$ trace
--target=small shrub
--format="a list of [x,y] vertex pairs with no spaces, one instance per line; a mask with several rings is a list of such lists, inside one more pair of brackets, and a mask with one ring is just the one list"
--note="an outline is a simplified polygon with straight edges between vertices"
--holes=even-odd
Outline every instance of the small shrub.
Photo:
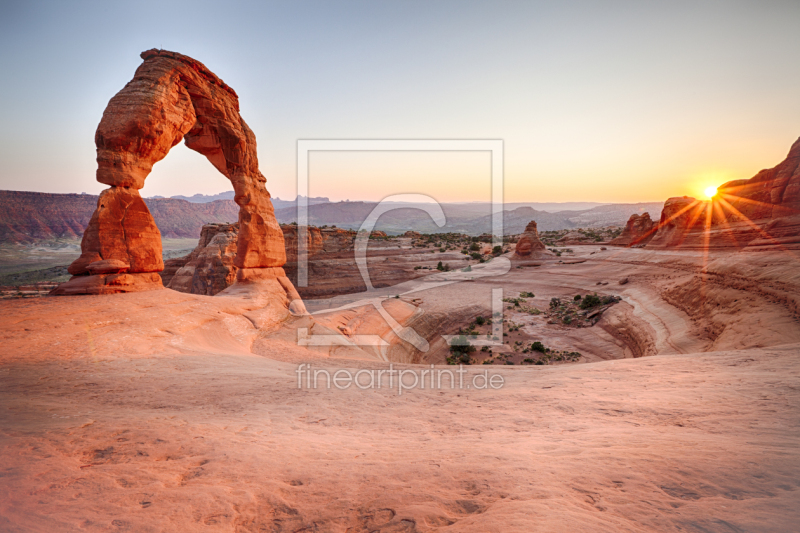
[[578,295],[575,295],[574,300],[575,301],[580,301],[582,297],[580,294],[576,294]]
[[476,317],[475,321],[477,325],[483,325],[485,322],[486,321],[484,317],[483,316],[479,316],[477,317]]
[[545,353],[546,349],[543,344],[539,341],[535,341],[531,346],[531,350],[537,351],[541,353]]
[[581,309],[588,309],[600,305],[601,301],[600,297],[596,294],[592,294],[590,295],[586,295],[582,300],[580,305]]
[[492,250],[492,254],[495,256],[498,256],[502,254],[503,252],[502,246],[501,246],[497,245],[499,246],[494,246]]

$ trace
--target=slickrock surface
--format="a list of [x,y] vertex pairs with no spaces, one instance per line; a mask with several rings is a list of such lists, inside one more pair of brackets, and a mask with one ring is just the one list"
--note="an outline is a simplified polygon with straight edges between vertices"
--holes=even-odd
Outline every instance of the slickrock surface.
[[620,236],[608,242],[609,245],[628,246],[643,244],[647,244],[654,236],[658,226],[650,217],[649,213],[640,214],[632,214]]
[[[800,520],[800,432],[798,425],[800,363],[799,276],[793,256],[784,252],[668,251],[587,246],[569,263],[509,270],[505,275],[467,282],[467,273],[441,273],[414,292],[382,302],[385,311],[424,334],[436,331],[436,315],[473,317],[492,288],[500,285],[510,297],[523,290],[537,292],[532,304],[586,290],[623,297],[595,327],[572,330],[540,323],[534,315],[522,326],[553,347],[584,338],[587,354],[596,349],[591,363],[544,366],[482,366],[466,368],[466,385],[485,371],[504,377],[502,389],[419,388],[399,394],[385,380],[381,389],[298,388],[297,364],[311,364],[313,369],[386,370],[388,365],[370,347],[298,347],[297,328],[310,328],[314,334],[331,333],[342,318],[355,329],[348,334],[381,334],[396,347],[385,351],[391,361],[406,356],[373,306],[363,304],[313,317],[291,318],[269,297],[200,296],[167,290],[105,296],[2,301],[0,376],[0,526],[3,531],[408,531],[498,532],[792,531]],[[632,358],[635,339],[650,339],[652,356]],[[521,323],[523,312],[503,309],[507,320]],[[626,276],[629,284],[596,284]],[[464,280],[449,285],[443,280],[456,274]],[[395,369],[431,369],[395,363]]]

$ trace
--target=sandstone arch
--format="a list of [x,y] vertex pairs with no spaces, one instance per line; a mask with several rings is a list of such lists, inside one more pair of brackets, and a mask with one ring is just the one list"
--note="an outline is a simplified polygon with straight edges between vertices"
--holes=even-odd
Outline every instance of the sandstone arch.
[[96,294],[142,290],[162,287],[158,273],[163,269],[160,234],[139,192],[154,164],[164,158],[172,147],[183,139],[188,147],[204,155],[233,185],[236,202],[239,206],[239,237],[235,264],[239,268],[238,281],[266,279],[277,280],[292,297],[296,292],[281,268],[286,260],[282,230],[277,223],[264,178],[258,167],[255,136],[240,115],[237,94],[200,62],[178,53],[154,49],[141,53],[143,61],[130,82],[110,100],[95,134],[98,167],[95,179],[111,187],[101,193],[96,210],[84,234],[81,255],[68,269],[74,278],[57,290],[57,294]]

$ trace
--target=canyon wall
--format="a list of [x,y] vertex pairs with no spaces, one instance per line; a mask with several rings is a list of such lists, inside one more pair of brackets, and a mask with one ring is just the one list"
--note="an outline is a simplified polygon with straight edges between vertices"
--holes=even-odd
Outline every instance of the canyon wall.
[[[86,194],[56,194],[20,191],[0,191],[0,243],[22,243],[29,244],[56,239],[76,239],[81,238],[97,205],[98,196]],[[163,198],[142,198],[164,238],[197,238],[203,225],[213,222],[235,222],[238,218],[238,207],[232,200],[223,200],[206,203],[192,203],[182,200]]]

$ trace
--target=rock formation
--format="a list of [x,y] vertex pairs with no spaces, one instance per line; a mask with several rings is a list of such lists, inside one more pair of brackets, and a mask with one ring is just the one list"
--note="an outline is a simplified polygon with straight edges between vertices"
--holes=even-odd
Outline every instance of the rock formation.
[[774,168],[761,171],[751,179],[730,181],[719,187],[717,195],[706,203],[689,197],[670,198],[665,204],[656,234],[648,246],[655,248],[675,247],[694,248],[752,248],[765,247],[800,248],[800,138],[791,148],[787,158]]
[[[285,288],[291,285],[281,268],[286,260],[282,232],[276,220],[264,178],[258,168],[255,136],[240,115],[238,97],[235,92],[201,63],[187,56],[163,50],[150,50],[140,54],[144,60],[129,83],[110,100],[95,134],[98,165],[96,180],[110,186],[99,198],[97,208],[83,237],[81,257],[70,266],[70,271],[76,278],[55,291],[55,294],[98,293],[148,289],[162,280],[155,272],[163,269],[159,231],[138,192],[155,163],[164,158],[172,147],[183,139],[188,147],[206,156],[213,165],[232,182],[239,211],[239,234],[235,263],[238,280],[276,283]],[[130,265],[129,272],[121,275],[132,277],[133,282],[121,289],[102,279],[89,282],[77,278],[91,275],[88,268],[94,261],[116,259]]]
[[517,242],[514,254],[512,258],[528,258],[535,257],[548,253],[544,244],[539,238],[536,221],[532,221],[527,224],[524,232],[520,236]]
[[646,212],[640,215],[636,214],[631,215],[627,223],[620,236],[608,242],[609,245],[626,246],[633,246],[641,244],[645,244],[653,238],[658,227],[656,223],[651,219],[649,213]]
[[200,239],[197,246],[188,256],[167,261],[170,271],[175,270],[173,275],[165,268],[162,278],[166,287],[183,292],[212,296],[224,290],[235,282],[238,269],[235,264],[235,260],[238,241],[238,224],[211,224],[203,226]]
[[[164,286],[182,292],[213,295],[222,291],[237,279],[239,270],[233,261],[238,239],[238,224],[209,224],[204,226],[197,247],[186,256],[165,261],[165,267],[161,274]],[[306,232],[308,256],[308,286],[296,289],[301,297],[327,297],[364,291],[366,287],[355,262],[354,247],[357,231],[338,228],[319,228],[310,226]],[[370,275],[375,288],[389,287],[430,272],[414,269],[415,263],[408,255],[425,258],[427,250],[399,250],[395,245],[381,246],[380,241],[369,245],[368,251]],[[284,267],[286,277],[294,283],[297,278],[297,258],[298,226],[293,224],[281,225],[284,236],[287,261]]]

